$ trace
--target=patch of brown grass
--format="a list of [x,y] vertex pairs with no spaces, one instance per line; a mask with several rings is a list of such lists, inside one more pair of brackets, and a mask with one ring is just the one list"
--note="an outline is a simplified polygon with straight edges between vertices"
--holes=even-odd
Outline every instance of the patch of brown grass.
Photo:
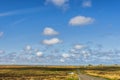
[[120,71],[108,71],[110,72],[103,71],[99,71],[89,70],[87,71],[86,72],[86,73],[93,76],[97,76],[106,78],[114,80],[120,80]]

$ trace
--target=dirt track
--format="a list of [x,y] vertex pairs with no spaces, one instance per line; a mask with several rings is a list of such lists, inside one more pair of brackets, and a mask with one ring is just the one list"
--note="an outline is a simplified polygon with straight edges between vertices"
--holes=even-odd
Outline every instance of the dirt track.
[[79,80],[107,80],[105,79],[99,78],[90,76],[83,74],[79,74]]

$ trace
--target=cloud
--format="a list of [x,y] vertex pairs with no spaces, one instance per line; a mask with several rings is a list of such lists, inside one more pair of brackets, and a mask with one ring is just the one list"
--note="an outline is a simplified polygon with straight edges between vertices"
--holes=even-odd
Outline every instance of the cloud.
[[85,0],[84,2],[83,0],[82,7],[86,8],[87,7],[91,7],[92,5],[92,4],[91,0]]
[[102,60],[110,60],[111,58],[107,56],[103,56],[98,59]]
[[4,50],[0,50],[0,54],[4,54],[6,52]]
[[49,36],[58,35],[59,33],[52,28],[48,27],[46,27],[43,32],[44,35]]
[[12,15],[17,14],[17,11],[12,11],[8,12],[0,13],[0,17],[8,16]]
[[91,56],[90,52],[86,50],[82,50],[84,51],[81,51],[81,55],[82,54],[84,59],[86,59],[90,56]]
[[28,44],[25,48],[25,50],[30,51],[28,50],[32,50],[32,47],[29,45]]
[[27,19],[24,18],[19,20],[18,20],[11,24],[13,26],[21,23],[25,21]]
[[60,59],[60,63],[61,61],[62,63],[66,61],[64,59]]
[[[108,63],[112,64],[112,62],[119,63],[120,55],[120,50],[110,50],[106,51],[105,49],[99,50],[99,47],[97,46],[92,46],[94,45],[87,46],[86,44],[80,45],[82,44],[75,44],[77,45],[72,45],[68,47],[67,48],[69,49],[65,49],[65,47],[63,45],[61,46],[58,45],[58,48],[57,46],[53,46],[48,48],[48,46],[34,46],[34,47],[30,45],[26,45],[24,49],[25,50],[23,50],[19,52],[14,52],[6,54],[2,54],[7,52],[3,51],[5,50],[0,50],[0,64],[2,64],[2,62],[7,63],[5,64],[10,63],[10,64],[12,63],[19,64],[17,63],[22,64],[49,64],[53,65],[55,64],[59,65],[63,63],[64,64],[74,64],[72,65],[76,64],[80,65],[81,64],[87,64],[91,63],[96,64],[104,63]],[[57,44],[60,41],[56,41],[56,39],[60,40],[57,38],[51,38],[53,39],[49,39],[47,43],[44,44],[49,45]],[[30,54],[25,54],[27,53],[32,53]],[[44,54],[44,53],[48,53],[49,54]],[[61,50],[58,51],[58,49],[59,49]],[[39,50],[40,49],[42,50]],[[57,52],[56,50],[57,49]],[[60,54],[61,53],[63,54]]]
[[1,38],[4,34],[4,32],[0,32],[0,36]]
[[74,46],[74,49],[83,49],[85,47],[83,45],[77,44]]
[[80,16],[75,16],[77,17],[72,17],[74,18],[70,19],[69,24],[73,26],[79,26],[86,25],[90,24],[94,22],[94,19],[90,17]]
[[29,53],[29,54],[33,53],[33,50],[31,46],[30,45],[26,45],[23,51],[25,53]]
[[43,52],[40,52],[40,51],[35,54],[39,57],[43,56]]
[[50,3],[58,7],[67,8],[69,4],[69,0],[46,0],[45,4],[46,2],[46,4]]
[[61,57],[65,58],[69,58],[70,56],[70,55],[65,53],[61,55],[63,56]]
[[6,12],[0,13],[0,17],[3,17],[16,15],[25,14],[34,12],[38,12],[40,9],[40,7],[36,7],[34,8],[30,8],[18,10],[15,10]]
[[57,38],[53,38],[48,40],[46,39],[47,40],[43,40],[43,44],[48,45],[54,45],[62,42],[61,41],[61,40]]

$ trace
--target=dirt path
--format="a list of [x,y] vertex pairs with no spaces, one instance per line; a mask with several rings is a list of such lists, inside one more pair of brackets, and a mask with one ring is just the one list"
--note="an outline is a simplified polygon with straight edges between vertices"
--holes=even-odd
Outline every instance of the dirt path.
[[83,74],[79,74],[79,80],[107,80],[105,79],[94,77],[87,75]]

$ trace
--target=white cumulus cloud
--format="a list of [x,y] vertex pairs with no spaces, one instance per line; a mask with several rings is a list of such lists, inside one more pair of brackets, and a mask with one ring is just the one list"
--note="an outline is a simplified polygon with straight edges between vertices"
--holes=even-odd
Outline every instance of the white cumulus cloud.
[[39,57],[43,56],[43,52],[40,52],[40,51],[35,54]]
[[48,27],[46,27],[43,32],[43,34],[49,36],[58,35],[59,33],[52,28]]
[[77,17],[72,17],[74,18],[70,19],[69,24],[73,26],[80,26],[90,24],[94,22],[94,19],[90,17],[80,16],[75,16]]
[[43,40],[43,42],[42,43],[46,45],[52,45],[56,44],[61,43],[61,40],[57,38],[53,38],[51,39],[47,39]]

